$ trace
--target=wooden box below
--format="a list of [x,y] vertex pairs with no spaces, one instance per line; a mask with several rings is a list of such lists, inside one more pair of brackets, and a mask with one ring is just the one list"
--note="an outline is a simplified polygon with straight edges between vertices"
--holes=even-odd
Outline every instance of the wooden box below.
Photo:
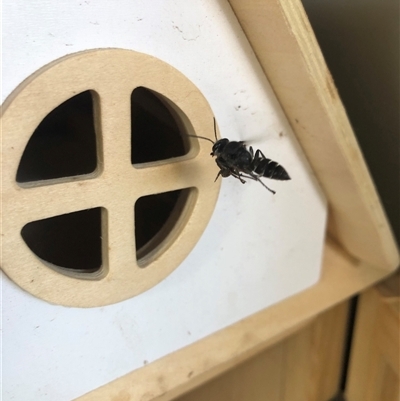
[[398,401],[400,396],[399,386],[400,382],[400,373],[399,369],[400,361],[400,291],[399,272],[397,274],[379,285],[366,291],[360,296],[356,326],[351,355],[351,360],[346,393],[347,401]]

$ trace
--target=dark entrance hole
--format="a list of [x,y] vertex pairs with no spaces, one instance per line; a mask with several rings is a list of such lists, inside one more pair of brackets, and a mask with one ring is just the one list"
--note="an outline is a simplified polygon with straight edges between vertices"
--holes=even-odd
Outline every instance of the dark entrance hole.
[[96,168],[97,164],[96,149],[96,140],[92,91],[85,91],[69,99],[50,112],[42,121],[33,133],[24,150],[17,172],[16,179],[19,183],[68,177],[92,173]]
[[26,244],[36,256],[56,267],[58,271],[84,273],[92,273],[97,272],[101,269],[102,263],[102,251],[101,222],[102,208],[96,208],[85,210],[27,223],[21,230],[21,234]]
[[144,267],[148,261],[175,228],[177,228],[178,222],[183,213],[188,201],[190,195],[195,190],[191,189],[183,189],[152,195],[146,196],[139,198],[135,204],[135,231],[137,260],[140,266]]
[[143,87],[138,87],[132,92],[131,99],[131,160],[132,164],[137,164],[168,159],[185,155],[188,151],[189,147],[182,137],[180,128],[177,123],[178,119],[173,117],[174,111],[167,101],[153,92]]
[[[143,87],[138,87],[132,92],[131,99],[131,163],[135,165],[145,163],[166,160],[172,158],[183,156],[189,152],[189,144],[183,132],[183,127],[171,102],[161,95]],[[135,202],[135,233],[138,265],[144,267],[148,264],[152,257],[162,246],[169,235],[176,229],[186,205],[191,189],[184,189],[141,197]]]

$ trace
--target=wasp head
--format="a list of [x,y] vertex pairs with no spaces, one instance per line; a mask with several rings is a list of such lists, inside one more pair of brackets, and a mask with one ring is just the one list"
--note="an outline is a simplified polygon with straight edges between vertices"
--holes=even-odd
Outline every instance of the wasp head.
[[226,137],[215,142],[212,148],[211,156],[215,156],[218,157],[222,152],[225,147],[229,142],[229,141]]

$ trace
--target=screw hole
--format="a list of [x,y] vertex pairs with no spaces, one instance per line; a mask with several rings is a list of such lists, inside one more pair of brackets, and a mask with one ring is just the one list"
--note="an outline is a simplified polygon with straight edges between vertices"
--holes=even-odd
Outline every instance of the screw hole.
[[[27,245],[35,255],[59,272],[70,275],[70,273],[83,274],[91,273],[92,274],[100,272],[102,265],[102,233],[101,235],[102,216],[104,209],[100,208],[94,208],[53,217],[28,223],[21,229],[21,235]],[[99,274],[95,274],[96,278]]]
[[68,177],[92,173],[97,167],[96,140],[93,104],[94,91],[85,91],[67,100],[53,110],[46,116],[35,130],[27,144],[20,161],[15,180],[20,183]]

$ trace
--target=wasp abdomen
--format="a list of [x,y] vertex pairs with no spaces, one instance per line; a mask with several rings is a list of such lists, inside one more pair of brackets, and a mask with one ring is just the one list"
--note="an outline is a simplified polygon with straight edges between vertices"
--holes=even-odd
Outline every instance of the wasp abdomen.
[[261,176],[272,179],[279,180],[290,180],[290,177],[284,168],[278,163],[269,159],[262,159],[258,164],[254,170],[255,173]]

